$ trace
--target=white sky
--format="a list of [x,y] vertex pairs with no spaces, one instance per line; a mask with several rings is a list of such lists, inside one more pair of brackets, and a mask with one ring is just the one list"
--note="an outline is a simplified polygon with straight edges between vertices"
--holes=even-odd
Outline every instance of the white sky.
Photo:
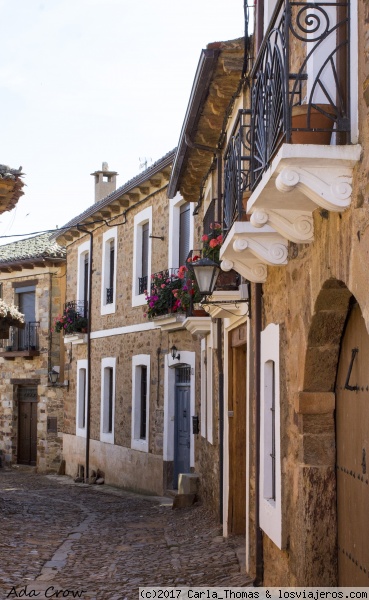
[[[0,0],[1,31],[0,48],[1,163],[17,169],[21,164],[25,175],[25,194],[12,212],[0,215],[0,236],[31,232],[62,225],[94,203],[94,182],[90,174],[101,167],[103,161],[119,173],[118,187],[140,172],[140,158],[157,160],[177,145],[201,49],[209,43],[243,36],[243,0]],[[0,237],[0,245],[13,240]]]

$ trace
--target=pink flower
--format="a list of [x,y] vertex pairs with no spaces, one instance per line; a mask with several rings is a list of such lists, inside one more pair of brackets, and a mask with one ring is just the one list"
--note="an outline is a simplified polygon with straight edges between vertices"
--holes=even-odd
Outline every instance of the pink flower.
[[220,244],[223,242],[223,237],[224,236],[220,235],[216,238],[217,240]]
[[166,285],[165,284],[161,284],[160,288],[161,287],[163,289],[165,289]]
[[203,240],[201,241],[207,242],[209,238],[208,235],[204,234],[201,239]]
[[219,241],[218,243],[217,239],[213,239],[209,242],[209,246],[212,248],[214,248],[218,246],[219,245]]

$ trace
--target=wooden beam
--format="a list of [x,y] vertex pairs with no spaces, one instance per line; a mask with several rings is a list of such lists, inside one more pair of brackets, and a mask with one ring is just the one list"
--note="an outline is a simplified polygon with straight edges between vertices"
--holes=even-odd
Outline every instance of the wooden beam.
[[148,195],[150,191],[150,187],[148,186],[139,186],[139,191],[140,189],[141,194],[146,196]]
[[128,207],[130,203],[130,202],[129,198],[119,198],[117,201],[121,207]]
[[140,195],[139,193],[135,193],[131,192],[127,194],[131,202],[136,202],[140,199]]

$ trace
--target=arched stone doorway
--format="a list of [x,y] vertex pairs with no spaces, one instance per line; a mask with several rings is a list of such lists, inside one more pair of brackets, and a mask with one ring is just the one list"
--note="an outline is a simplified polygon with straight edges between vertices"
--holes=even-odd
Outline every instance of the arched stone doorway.
[[296,569],[299,581],[303,581],[305,585],[315,585],[328,586],[337,585],[337,497],[336,474],[335,395],[335,386],[342,338],[353,298],[351,293],[343,282],[331,279],[326,281],[317,297],[308,335],[303,383],[303,391],[298,393],[295,407],[300,438],[297,470],[299,507],[298,514],[303,517],[300,521],[299,549],[296,554],[302,557]]

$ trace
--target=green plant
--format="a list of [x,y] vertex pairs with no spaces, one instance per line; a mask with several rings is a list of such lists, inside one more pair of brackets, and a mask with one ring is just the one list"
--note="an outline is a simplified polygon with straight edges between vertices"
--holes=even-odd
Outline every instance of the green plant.
[[151,277],[151,283],[150,292],[146,291],[145,294],[147,305],[147,309],[145,316],[151,318],[169,313],[170,312],[176,312],[178,309],[173,293],[180,285],[180,281],[178,275],[175,273],[169,273],[169,270],[154,274]]
[[200,293],[195,279],[193,274],[189,270],[186,266],[181,266],[178,273],[180,280],[180,284],[177,289],[173,291],[176,300],[179,304],[181,310],[186,311],[191,307],[191,300],[193,304],[200,302],[202,297]]
[[88,320],[72,307],[68,307],[64,310],[63,314],[57,317],[54,322],[54,331],[59,332],[61,331],[65,334],[69,334],[77,332],[81,332],[87,328],[88,324]]
[[211,259],[215,262],[220,263],[219,258],[220,248],[223,242],[222,228],[220,223],[215,222],[210,224],[210,232],[206,233],[202,237],[203,246],[202,253],[202,257]]

